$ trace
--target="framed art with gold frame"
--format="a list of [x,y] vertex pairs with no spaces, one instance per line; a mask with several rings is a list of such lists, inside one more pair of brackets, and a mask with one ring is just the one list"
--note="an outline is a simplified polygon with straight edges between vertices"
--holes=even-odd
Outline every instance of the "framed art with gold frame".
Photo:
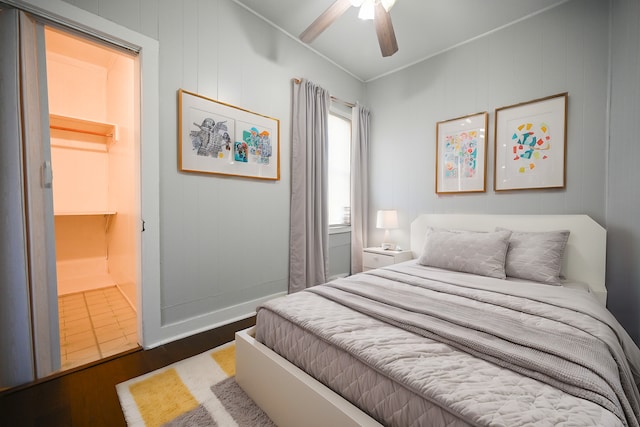
[[567,104],[568,92],[496,109],[495,116],[495,156],[494,185],[496,191],[532,189],[565,188],[565,184]]
[[486,133],[488,122],[488,112],[481,112],[474,114],[438,122],[436,126],[436,194],[486,192]]
[[179,167],[180,171],[247,177],[268,180],[280,180],[280,161],[279,120],[180,89],[178,93],[179,131]]

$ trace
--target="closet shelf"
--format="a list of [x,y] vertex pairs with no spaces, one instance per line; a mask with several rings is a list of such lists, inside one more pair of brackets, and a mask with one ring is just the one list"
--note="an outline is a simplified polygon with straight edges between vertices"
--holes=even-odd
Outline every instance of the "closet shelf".
[[116,211],[86,211],[82,212],[54,212],[54,216],[95,216],[100,215],[111,216],[116,215]]
[[105,221],[104,228],[104,232],[108,233],[110,225],[112,218],[116,215],[116,211],[88,211],[84,212],[54,212],[54,217],[69,216],[78,216],[82,217],[91,216],[104,216]]
[[114,124],[98,122],[78,118],[59,115],[54,114],[50,114],[50,129],[74,132],[110,138],[114,142],[118,140],[118,126]]

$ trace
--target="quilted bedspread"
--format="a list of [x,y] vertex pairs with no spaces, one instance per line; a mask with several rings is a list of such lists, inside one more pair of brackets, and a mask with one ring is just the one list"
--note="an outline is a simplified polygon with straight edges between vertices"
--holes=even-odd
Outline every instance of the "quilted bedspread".
[[[341,279],[266,303],[259,309],[275,313],[319,337],[321,341],[341,349],[377,374],[391,378],[412,395],[419,396],[469,425],[524,425],[528,424],[611,425],[637,426],[640,409],[638,386],[640,379],[640,351],[613,317],[586,292],[562,287],[522,283],[426,268],[413,263],[405,263]],[[383,422],[396,416],[376,416]],[[313,361],[299,363],[314,365]]]

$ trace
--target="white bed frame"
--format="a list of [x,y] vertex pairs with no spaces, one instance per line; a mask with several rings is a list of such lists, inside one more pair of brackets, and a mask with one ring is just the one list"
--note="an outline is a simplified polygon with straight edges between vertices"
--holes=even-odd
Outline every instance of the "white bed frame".
[[379,423],[342,397],[285,359],[254,339],[254,327],[236,333],[236,381],[241,387],[272,420],[278,427],[325,427],[329,426],[350,427],[364,426],[369,427],[382,427]]
[[[244,390],[270,417],[279,427],[380,426],[380,424],[343,398],[271,350],[254,339],[254,328],[236,333],[236,380]],[[570,230],[562,273],[567,279],[588,284],[590,289],[602,304],[606,304],[605,270],[606,254],[606,230],[586,215],[483,215],[461,214],[426,214],[418,217],[411,225],[411,249],[415,258],[422,252],[427,227],[436,227],[485,231],[492,231],[498,226],[520,231],[537,231]]]

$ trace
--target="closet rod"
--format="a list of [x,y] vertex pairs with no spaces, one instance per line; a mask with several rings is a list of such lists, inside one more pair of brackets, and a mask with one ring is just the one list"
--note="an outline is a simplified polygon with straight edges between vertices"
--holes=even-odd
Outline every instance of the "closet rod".
[[[340,103],[344,105],[352,108],[355,107],[355,104],[347,101],[342,100],[332,95],[330,95],[330,97],[332,101]],[[293,80],[295,84],[299,84],[301,83],[301,79],[297,78],[293,78]]]

